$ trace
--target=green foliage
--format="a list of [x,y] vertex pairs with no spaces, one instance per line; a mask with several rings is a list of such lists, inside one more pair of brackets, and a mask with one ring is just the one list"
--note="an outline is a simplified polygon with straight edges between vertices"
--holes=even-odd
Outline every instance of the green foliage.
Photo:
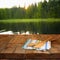
[[30,5],[27,9],[19,7],[17,9],[16,5],[15,7],[9,9],[7,8],[4,9],[0,8],[0,20],[3,19],[25,19],[26,18],[30,19],[34,18],[32,19],[37,18],[35,19],[42,18],[60,18],[60,0],[49,0],[49,2],[48,2],[45,0],[43,1],[45,2],[39,2],[38,5],[34,4]]
[[0,20],[0,23],[22,23],[23,21],[23,23],[36,22],[60,22],[60,19],[49,18],[47,19],[12,19]]

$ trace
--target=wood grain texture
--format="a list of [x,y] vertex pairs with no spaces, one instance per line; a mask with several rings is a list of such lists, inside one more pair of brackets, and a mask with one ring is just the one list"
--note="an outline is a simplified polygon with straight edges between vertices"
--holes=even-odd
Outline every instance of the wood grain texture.
[[[60,34],[43,34],[37,35],[33,34],[35,35],[0,35],[0,58],[8,58],[6,59],[11,58],[18,58],[25,59],[23,58],[28,59],[32,58],[30,59],[34,58],[32,59],[45,58],[43,59],[48,58],[57,58],[55,59],[60,58]],[[42,51],[30,50],[26,50],[22,48],[22,47],[26,41],[27,40],[29,39],[34,39],[39,40],[46,41],[50,39],[51,42],[52,40],[51,44],[52,42],[52,48],[49,50],[44,52]]]

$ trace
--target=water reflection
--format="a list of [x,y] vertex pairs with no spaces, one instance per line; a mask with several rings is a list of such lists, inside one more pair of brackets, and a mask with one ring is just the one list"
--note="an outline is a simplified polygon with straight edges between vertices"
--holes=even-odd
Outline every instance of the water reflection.
[[60,22],[28,22],[30,23],[26,22],[24,23],[0,23],[0,30],[4,30],[5,29],[7,31],[20,32],[18,33],[23,32],[24,32],[28,31],[33,34],[38,34],[41,33],[39,34],[43,33],[47,34],[50,33],[48,34],[55,33],[60,33],[60,29],[59,25],[60,27]]

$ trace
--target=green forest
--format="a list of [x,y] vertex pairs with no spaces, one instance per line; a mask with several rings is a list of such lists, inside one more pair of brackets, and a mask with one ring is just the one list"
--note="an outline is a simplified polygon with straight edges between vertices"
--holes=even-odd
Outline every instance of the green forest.
[[5,19],[30,19],[35,18],[33,19],[46,18],[60,18],[60,0],[49,0],[49,2],[48,2],[45,0],[43,1],[45,2],[39,2],[37,6],[37,4],[34,4],[30,5],[26,10],[24,6],[24,8],[18,7],[18,8],[15,6],[11,8],[0,8],[0,20]]

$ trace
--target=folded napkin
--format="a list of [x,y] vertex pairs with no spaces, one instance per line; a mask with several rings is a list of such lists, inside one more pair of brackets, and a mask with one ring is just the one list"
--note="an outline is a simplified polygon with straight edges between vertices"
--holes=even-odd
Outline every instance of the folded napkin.
[[35,48],[34,46],[28,46],[28,44],[32,43],[36,43],[41,41],[39,40],[32,40],[30,39],[26,41],[25,44],[21,47],[24,49],[30,49],[41,50],[49,50],[51,47],[51,42],[49,41],[46,42],[43,46],[39,48]]

